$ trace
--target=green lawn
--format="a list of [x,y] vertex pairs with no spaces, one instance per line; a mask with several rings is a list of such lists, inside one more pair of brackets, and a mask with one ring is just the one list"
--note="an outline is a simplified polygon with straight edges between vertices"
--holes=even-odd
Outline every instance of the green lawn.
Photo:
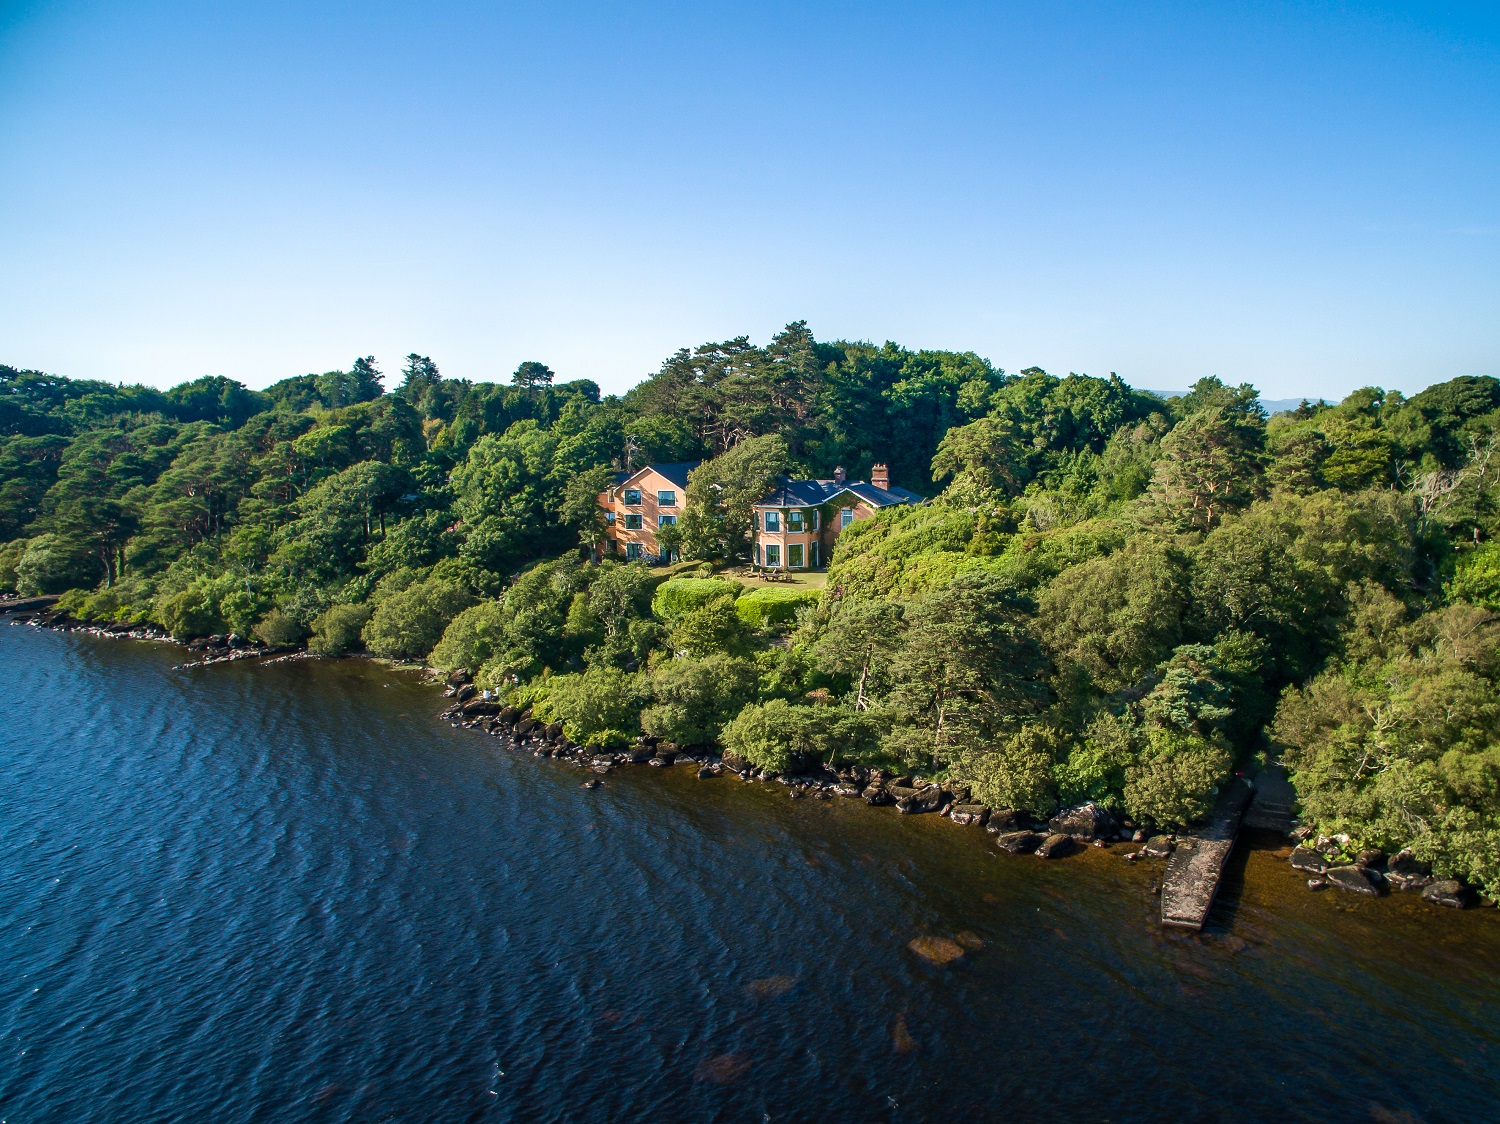
[[800,588],[821,590],[826,586],[827,574],[823,571],[781,571],[789,577],[787,581],[768,582],[761,578],[751,576],[748,568],[734,568],[723,571],[722,576],[731,578],[750,588],[764,588],[791,589]]

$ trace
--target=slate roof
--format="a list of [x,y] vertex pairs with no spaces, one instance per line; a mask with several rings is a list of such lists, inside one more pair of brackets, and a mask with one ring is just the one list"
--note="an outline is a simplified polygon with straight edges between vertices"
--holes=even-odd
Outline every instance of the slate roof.
[[648,469],[654,471],[684,490],[687,486],[689,473],[700,465],[701,461],[646,465],[636,470],[625,480],[632,479]]
[[863,481],[847,481],[842,484],[833,480],[804,480],[782,477],[776,487],[754,506],[776,508],[814,506],[829,502],[841,493],[848,492],[877,508],[906,503],[921,503],[924,497],[903,488],[893,487],[882,489]]

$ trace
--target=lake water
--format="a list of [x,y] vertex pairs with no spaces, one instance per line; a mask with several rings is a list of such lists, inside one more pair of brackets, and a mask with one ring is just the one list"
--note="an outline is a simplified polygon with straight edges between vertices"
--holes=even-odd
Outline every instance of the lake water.
[[[0,770],[0,1118],[10,1124],[89,1121],[1290,1120],[1397,1122],[1500,1119],[1500,920],[1494,910],[1441,911],[1405,895],[1373,901],[1315,893],[1269,851],[1241,848],[1207,934],[1172,937],[1158,928],[1151,871],[1097,850],[1054,863],[999,854],[984,831],[843,801],[787,800],[785,788],[695,778],[691,769],[627,769],[584,791],[581,772],[433,720],[443,700],[415,677],[356,660],[172,671],[181,649],[0,627]],[[962,935],[985,946],[942,968],[910,952],[913,937]]]

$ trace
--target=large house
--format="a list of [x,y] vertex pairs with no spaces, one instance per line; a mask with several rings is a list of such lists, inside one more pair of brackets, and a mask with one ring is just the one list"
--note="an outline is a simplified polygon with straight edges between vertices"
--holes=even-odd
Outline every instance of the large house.
[[869,518],[882,507],[922,502],[923,497],[891,484],[886,464],[875,464],[869,482],[847,480],[843,468],[836,469],[832,480],[799,480],[783,476],[775,489],[754,506],[753,563],[767,569],[817,569],[827,564],[837,534],[857,520]]
[[681,462],[646,466],[628,474],[621,474],[616,483],[598,497],[598,502],[604,513],[606,528],[605,553],[620,554],[628,560],[667,561],[670,552],[662,550],[656,534],[663,527],[675,524],[684,508],[688,474],[701,462]]

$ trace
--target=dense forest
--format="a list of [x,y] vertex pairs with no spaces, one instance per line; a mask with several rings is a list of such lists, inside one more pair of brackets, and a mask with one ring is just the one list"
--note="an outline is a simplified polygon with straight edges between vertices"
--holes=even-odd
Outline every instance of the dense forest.
[[[645,734],[682,745],[717,745],[773,772],[816,760],[877,762],[963,780],[986,805],[1042,812],[1089,798],[1163,827],[1201,818],[1230,771],[1272,756],[1289,766],[1305,823],[1390,851],[1408,846],[1442,872],[1500,892],[1500,457],[1500,380],[1463,376],[1408,398],[1377,389],[1267,417],[1253,388],[1206,379],[1168,401],[1109,378],[1003,372],[974,354],[817,342],[800,322],[759,348],[743,338],[681,351],[622,398],[525,362],[506,385],[444,378],[430,359],[412,353],[389,391],[374,358],[256,390],[209,377],[164,392],[0,368],[0,592],[63,593],[62,607],[81,620],[154,622],[180,639],[230,632],[337,655],[358,650],[466,670],[587,744],[615,745]],[[779,473],[864,475],[875,460],[929,503],[885,510],[840,535],[823,591],[749,589],[725,572],[745,556],[749,506]],[[590,558],[604,531],[594,497],[626,465],[701,459],[675,543],[686,562],[667,569]]]

